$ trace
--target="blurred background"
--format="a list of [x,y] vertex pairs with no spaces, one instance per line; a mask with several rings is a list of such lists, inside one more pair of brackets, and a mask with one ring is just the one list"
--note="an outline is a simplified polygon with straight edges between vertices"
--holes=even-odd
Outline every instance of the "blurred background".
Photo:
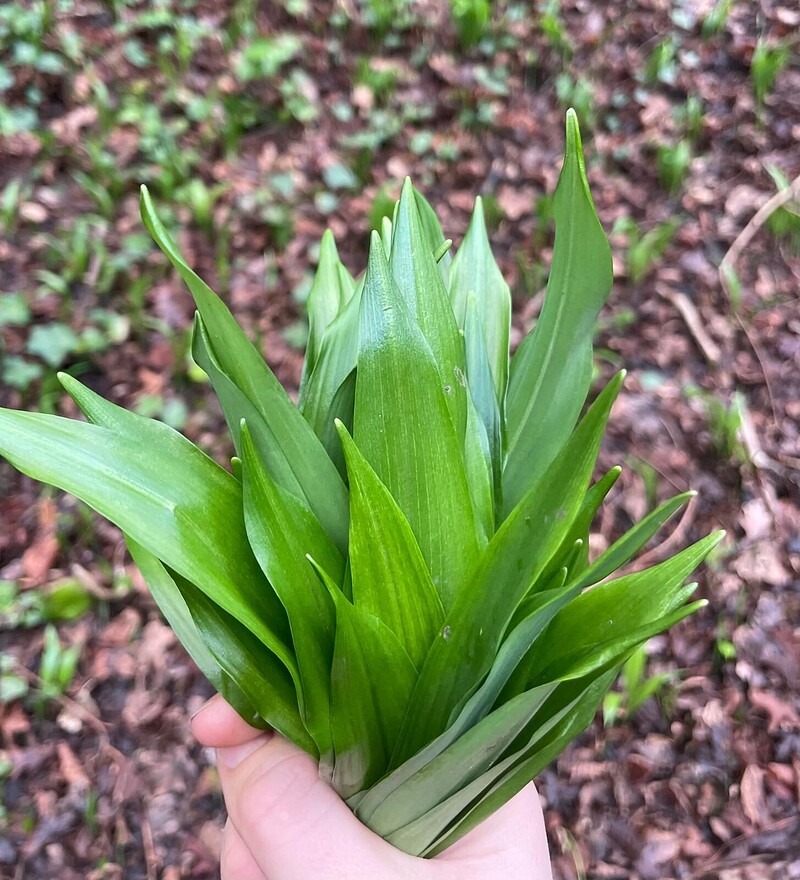
[[[446,234],[460,243],[476,195],[482,194],[494,250],[515,297],[514,344],[532,326],[541,305],[553,242],[552,197],[563,149],[564,110],[575,106],[582,126],[590,185],[614,252],[616,283],[595,335],[597,379],[624,365],[630,374],[613,416],[600,463],[626,467],[592,535],[599,551],[665,497],[690,487],[700,490],[669,542],[673,550],[721,526],[729,535],[698,577],[709,606],[633,657],[593,726],[539,779],[558,880],[800,878],[800,182],[800,9],[793,0],[630,0],[607,6],[584,0],[529,2],[446,0],[5,0],[0,6],[0,405],[76,415],[54,378],[65,369],[116,403],[170,423],[223,462],[231,452],[210,387],[188,353],[193,302],[139,222],[138,185],[146,182],[191,265],[224,297],[290,391],[297,389],[307,331],[304,307],[324,229],[330,227],[351,272],[364,266],[368,232],[389,212],[407,173],[438,210]],[[188,717],[211,692],[163,622],[124,550],[120,534],[73,499],[36,485],[0,464],[0,878],[171,880],[214,878],[223,811],[214,769],[188,733]]]

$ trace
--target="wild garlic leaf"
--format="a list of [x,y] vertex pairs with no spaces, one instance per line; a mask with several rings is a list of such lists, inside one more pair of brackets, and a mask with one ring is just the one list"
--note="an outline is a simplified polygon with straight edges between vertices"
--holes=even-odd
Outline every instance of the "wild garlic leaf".
[[467,324],[469,298],[474,296],[476,313],[474,324],[483,332],[483,342],[498,407],[504,404],[508,382],[509,344],[511,316],[511,299],[510,290],[492,254],[486,229],[482,198],[478,197],[475,201],[473,213],[466,235],[453,261],[450,273],[449,289],[452,305],[458,324],[464,331],[469,348],[470,334]]
[[379,619],[396,635],[418,670],[421,666],[445,616],[442,604],[411,528],[399,507],[356,446],[344,426],[339,424],[339,433],[346,458],[350,491],[350,535],[349,554],[352,582],[352,601],[356,607]]
[[543,307],[535,328],[522,342],[512,361],[507,404],[508,433],[503,488],[505,510],[510,511],[547,468],[572,431],[586,399],[592,377],[592,345],[595,321],[612,285],[611,250],[596,214],[587,181],[579,129],[574,110],[567,113],[565,160],[555,195],[556,234],[551,270]]
[[360,336],[353,435],[356,444],[392,495],[411,526],[446,611],[452,606],[478,554],[478,533],[463,464],[462,445],[450,416],[441,377],[430,349],[393,280],[377,233],[373,233],[368,269],[361,304]]
[[206,330],[211,352],[219,365],[219,369],[247,398],[263,419],[274,438],[276,447],[286,459],[308,503],[339,547],[344,549],[343,537],[346,533],[347,513],[347,492],[341,477],[313,431],[304,420],[284,389],[219,297],[188,266],[158,218],[146,187],[142,187],[140,203],[143,221],[149,232],[184,280],[193,296]]

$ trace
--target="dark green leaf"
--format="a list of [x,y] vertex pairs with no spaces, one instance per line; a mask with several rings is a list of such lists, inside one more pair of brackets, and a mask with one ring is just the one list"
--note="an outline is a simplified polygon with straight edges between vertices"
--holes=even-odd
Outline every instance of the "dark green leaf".
[[[134,562],[138,567],[162,613],[185,649],[214,688],[251,724],[257,723],[256,711],[239,687],[233,681],[210,652],[205,642],[201,637],[180,590],[172,576],[156,557],[131,538],[126,536],[126,543]],[[266,656],[276,662],[280,671],[279,676],[288,676],[286,668],[269,652],[265,652]],[[296,706],[294,687],[289,676],[292,698]]]
[[419,326],[432,352],[441,376],[441,383],[446,389],[446,401],[458,438],[463,437],[466,420],[466,387],[464,346],[428,236],[420,218],[415,191],[407,177],[399,200],[393,226],[390,264],[392,275],[412,318]]
[[76,495],[189,581],[198,585],[208,597],[246,626],[296,675],[296,670],[285,610],[259,568],[247,542],[242,512],[242,492],[239,482],[179,434],[167,426],[115,407],[67,375],[59,378],[87,416],[99,424],[90,424],[40,414],[0,410],[0,451],[19,471]]
[[[326,330],[339,314],[352,296],[355,289],[355,282],[341,262],[332,232],[328,228],[323,235],[320,246],[320,254],[318,268],[308,297],[307,306],[309,318],[309,337],[304,366],[304,381],[311,375],[321,348]],[[302,381],[301,387],[306,383]]]
[[693,490],[670,499],[659,506],[638,523],[609,548],[584,572],[580,582],[582,588],[602,580],[623,566],[643,547],[665,522],[695,495]]

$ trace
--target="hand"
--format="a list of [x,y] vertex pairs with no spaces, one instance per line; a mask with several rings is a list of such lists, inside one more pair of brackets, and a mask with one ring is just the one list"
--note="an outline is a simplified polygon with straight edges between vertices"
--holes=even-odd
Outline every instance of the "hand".
[[335,792],[319,777],[317,764],[311,757],[276,733],[258,731],[247,725],[219,695],[208,702],[192,719],[192,731],[200,742],[217,750],[218,768],[229,817],[224,832],[221,859],[221,880],[551,880],[552,876],[540,801],[532,784],[442,854],[429,861],[400,852],[361,824]]

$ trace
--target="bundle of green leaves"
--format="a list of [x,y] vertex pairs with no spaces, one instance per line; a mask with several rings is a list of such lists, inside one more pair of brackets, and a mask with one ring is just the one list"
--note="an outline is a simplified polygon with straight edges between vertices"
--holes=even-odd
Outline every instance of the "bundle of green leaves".
[[452,260],[435,212],[407,180],[391,220],[372,236],[366,273],[357,282],[341,263],[331,234],[323,238],[319,268],[309,299],[310,339],[296,407],[222,302],[184,261],[142,190],[143,222],[191,289],[197,305],[192,351],[218,395],[237,451],[229,472],[169,427],[112,405],[66,374],[60,380],[88,421],[0,410],[0,452],[19,470],[78,496],[118,526],[166,618],[212,684],[253,724],[271,726],[320,760],[320,771],[365,824],[406,852],[430,857],[450,845],[515,794],[587,726],[621,665],[645,640],[699,608],[685,579],[721,536],[713,534],[656,566],[626,576],[613,576],[692,495],[682,494],[658,507],[595,560],[588,559],[588,533],[596,512],[620,473],[619,467],[592,481],[604,428],[623,375],[613,378],[582,415],[591,386],[593,329],[612,282],[610,251],[589,194],[577,120],[567,115],[565,160],[555,195],[556,241],[546,298],[536,326],[509,361],[510,293],[489,249],[480,198],[462,244]]

